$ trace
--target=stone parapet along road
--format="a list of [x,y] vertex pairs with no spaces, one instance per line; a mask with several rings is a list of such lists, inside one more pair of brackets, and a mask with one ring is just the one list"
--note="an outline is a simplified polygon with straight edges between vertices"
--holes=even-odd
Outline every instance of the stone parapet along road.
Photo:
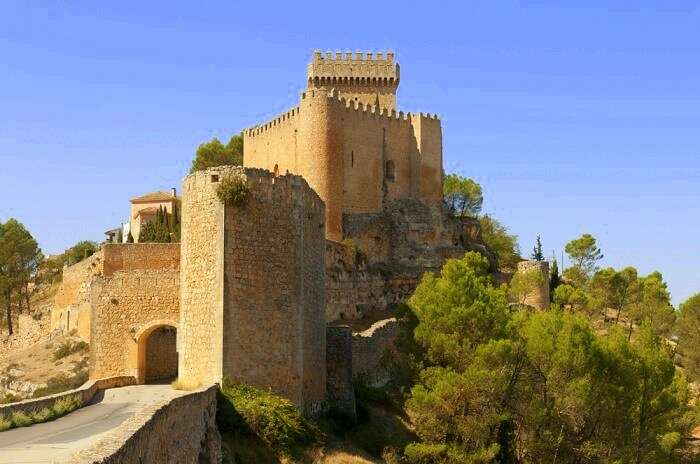
[[169,385],[136,385],[106,390],[98,393],[88,405],[54,421],[0,432],[0,464],[52,463],[69,461],[74,453],[91,446],[142,409],[156,403],[183,395],[188,392],[175,390]]

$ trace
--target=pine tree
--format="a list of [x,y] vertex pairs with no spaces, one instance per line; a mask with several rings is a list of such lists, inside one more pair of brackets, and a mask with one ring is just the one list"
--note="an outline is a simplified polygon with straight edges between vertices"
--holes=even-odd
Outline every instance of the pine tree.
[[536,241],[536,243],[533,249],[532,259],[539,261],[544,261],[544,256],[542,251],[542,247],[541,238],[538,234]]
[[553,293],[556,288],[561,284],[561,279],[559,273],[557,260],[555,255],[553,253],[551,264],[549,285],[550,289],[550,297],[553,297]]
[[121,228],[119,228],[116,235],[116,243],[117,243],[121,244],[123,241],[123,233]]
[[134,243],[134,239],[132,234],[133,233],[129,232],[127,238],[127,243]]

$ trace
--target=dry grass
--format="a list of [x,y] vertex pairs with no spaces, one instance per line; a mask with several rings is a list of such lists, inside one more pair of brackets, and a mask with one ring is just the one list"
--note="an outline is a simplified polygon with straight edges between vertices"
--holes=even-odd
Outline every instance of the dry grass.
[[328,454],[322,457],[318,462],[322,464],[375,464],[382,461],[370,460],[361,456],[343,451],[336,451]]
[[201,381],[195,380],[182,380],[178,378],[171,383],[172,388],[176,390],[187,391],[191,391],[199,389],[202,385]]

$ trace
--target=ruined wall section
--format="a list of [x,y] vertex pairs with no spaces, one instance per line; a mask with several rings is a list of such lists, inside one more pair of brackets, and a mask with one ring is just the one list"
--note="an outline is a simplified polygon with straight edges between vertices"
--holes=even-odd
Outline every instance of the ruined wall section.
[[103,273],[104,249],[101,249],[89,257],[78,263],[63,269],[63,274],[61,283],[54,299],[54,305],[51,311],[50,320],[50,331],[58,330],[66,334],[76,329],[79,336],[88,343],[90,342],[90,286],[93,278]]
[[264,389],[270,388],[290,399],[311,415],[318,411],[325,394],[325,372],[318,367],[325,365],[324,270],[324,207],[320,199],[299,176],[288,175],[277,177],[268,172],[246,169],[245,174],[251,189],[244,206],[227,206],[224,223],[225,230],[224,243],[225,252],[223,377],[242,381]]
[[353,334],[352,349],[352,367],[354,379],[373,386],[382,386],[390,380],[390,372],[391,360],[396,354],[396,344],[400,331],[399,322],[394,318],[389,318],[375,323],[365,331]]
[[549,308],[550,304],[549,271],[549,264],[547,261],[527,260],[518,263],[516,274],[531,273],[535,273],[538,277],[538,285],[525,295],[523,304],[533,307],[540,310],[545,310]]

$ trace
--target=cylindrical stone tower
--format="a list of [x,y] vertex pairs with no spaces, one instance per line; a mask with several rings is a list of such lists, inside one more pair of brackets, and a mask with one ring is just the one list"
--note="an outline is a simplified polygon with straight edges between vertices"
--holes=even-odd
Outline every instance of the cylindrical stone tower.
[[326,220],[325,225],[327,238],[336,241],[343,241],[342,224],[343,188],[343,165],[341,131],[338,125],[340,116],[335,114],[340,108],[338,100],[330,97],[332,92],[322,89],[304,91],[300,106],[300,112],[306,116],[299,120],[299,152],[304,154],[300,159],[299,172],[309,184],[326,203]]
[[529,260],[519,262],[517,266],[517,273],[522,273],[534,271],[539,273],[541,277],[538,287],[532,290],[532,292],[525,297],[524,304],[531,306],[537,309],[543,310],[549,308],[550,303],[549,284],[549,263],[546,261]]

